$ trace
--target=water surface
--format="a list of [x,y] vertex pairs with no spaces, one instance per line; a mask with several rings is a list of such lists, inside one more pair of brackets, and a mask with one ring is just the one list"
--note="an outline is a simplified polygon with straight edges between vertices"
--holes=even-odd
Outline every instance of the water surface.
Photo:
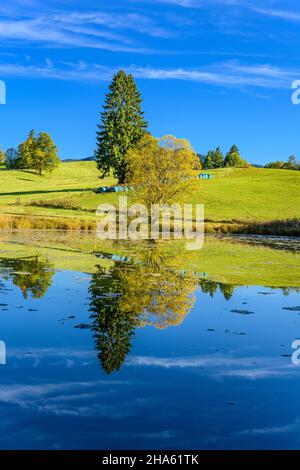
[[96,252],[93,272],[59,268],[51,257],[37,251],[35,256],[21,252],[17,244],[14,253],[2,244],[0,258],[0,339],[5,342],[7,350],[6,364],[0,366],[0,408],[1,418],[0,449],[232,449],[247,448],[298,449],[300,421],[300,367],[291,364],[292,342],[300,336],[300,290],[295,286],[273,287],[242,285],[210,279],[210,273],[201,270],[192,273],[187,269],[171,267],[163,254],[152,247],[139,257],[135,251],[122,255],[100,251]]

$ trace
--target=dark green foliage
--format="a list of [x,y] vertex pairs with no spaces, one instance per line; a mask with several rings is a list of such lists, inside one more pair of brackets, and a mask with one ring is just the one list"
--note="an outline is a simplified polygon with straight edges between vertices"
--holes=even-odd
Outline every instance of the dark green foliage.
[[206,156],[203,163],[203,169],[216,169],[224,167],[237,167],[241,168],[249,166],[247,162],[241,158],[237,145],[233,145],[229,151],[224,158],[219,146],[214,150],[210,150]]
[[[18,146],[17,156],[14,160],[13,165],[13,169],[27,169],[36,170],[40,175],[45,171],[51,172],[59,165],[60,161],[57,152],[57,148],[52,139],[48,133],[42,132],[36,137],[34,130],[31,130],[26,140]],[[8,163],[10,160],[8,157],[7,159]]]
[[213,153],[213,157],[212,161],[213,165],[213,168],[221,168],[224,164],[224,160],[223,155],[220,149],[220,147],[217,147],[215,151]]
[[286,163],[282,161],[274,161],[276,162],[271,162],[266,164],[265,167],[265,168],[274,169],[284,169]]
[[233,145],[225,157],[224,164],[225,167],[232,167],[243,168],[249,166],[247,162],[241,158],[238,147],[235,145]]
[[13,284],[20,288],[25,299],[27,299],[29,292],[34,299],[42,298],[52,283],[52,278],[54,274],[54,271],[50,262],[45,258],[40,258],[36,256],[34,257],[15,259],[4,259],[0,260],[0,266],[2,275],[6,278],[10,278],[12,280]]
[[42,131],[36,139],[35,139],[33,156],[32,157],[31,168],[34,169],[41,175],[43,171],[47,171],[51,172],[59,165],[60,161],[57,154],[57,148],[49,134]]
[[213,167],[213,159],[214,151],[212,150],[210,150],[206,156],[203,162],[203,169],[212,169]]
[[213,281],[200,281],[200,284],[201,290],[203,293],[208,294],[213,298],[217,291],[218,287],[218,283],[217,283]]
[[20,169],[22,165],[22,162],[17,150],[13,148],[9,148],[6,153],[6,157],[5,164],[7,169],[12,170],[16,169]]
[[218,290],[222,293],[224,297],[227,301],[230,300],[235,290],[238,286],[236,285],[230,284],[220,283],[213,281],[200,280],[200,287],[202,292],[211,296],[209,297],[213,297],[217,294]]
[[124,293],[124,287],[121,276],[122,272],[122,266],[117,263],[108,274],[102,267],[98,266],[98,271],[93,275],[89,291],[91,296],[91,303],[90,309],[96,347],[98,354],[99,361],[105,372],[109,374],[120,369],[128,354],[131,348],[131,341],[137,322],[136,314],[128,312],[122,308],[122,297]]
[[300,169],[300,163],[296,158],[294,155],[291,155],[288,160],[287,162],[279,161],[271,162],[265,165],[265,168],[276,169],[286,169],[299,171]]
[[121,184],[125,181],[127,165],[126,162],[126,155],[128,150],[136,145],[140,139],[144,136],[147,128],[147,123],[144,119],[144,114],[141,108],[142,99],[132,75],[128,75],[121,69],[113,78],[106,96],[105,102],[101,116],[101,123],[98,127],[97,138],[97,147],[95,153],[95,158],[102,177],[107,176],[112,168],[115,176]]
[[203,168],[206,169],[215,169],[220,168],[224,166],[224,158],[222,153],[220,147],[217,147],[216,150],[210,150],[206,156],[203,163]]

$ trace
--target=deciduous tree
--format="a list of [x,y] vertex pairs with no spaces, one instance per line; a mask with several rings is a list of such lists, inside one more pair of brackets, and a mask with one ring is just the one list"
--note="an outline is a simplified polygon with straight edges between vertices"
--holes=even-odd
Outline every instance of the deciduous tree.
[[31,168],[36,170],[40,175],[44,172],[51,172],[60,164],[60,160],[57,154],[58,149],[57,148],[49,134],[44,132],[41,132],[35,141],[34,150],[32,157]]
[[226,153],[224,164],[225,167],[239,167],[241,168],[249,166],[249,165],[245,160],[241,158],[238,147],[235,145],[233,145],[227,154]]
[[148,207],[152,204],[171,204],[175,202],[180,202],[185,196],[188,191],[192,189],[196,179],[195,170],[199,168],[199,160],[188,141],[171,136],[167,136],[161,139],[157,139],[147,134],[138,144],[135,148],[131,149],[127,154],[128,168],[128,183],[133,186],[136,197]]

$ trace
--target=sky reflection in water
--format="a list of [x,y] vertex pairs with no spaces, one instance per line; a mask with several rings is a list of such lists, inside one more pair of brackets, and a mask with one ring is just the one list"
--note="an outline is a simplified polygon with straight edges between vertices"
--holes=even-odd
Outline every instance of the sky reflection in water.
[[293,365],[290,359],[292,342],[300,336],[300,312],[283,309],[300,306],[300,296],[296,289],[274,289],[262,287],[237,287],[196,279],[186,274],[175,272],[153,257],[145,263],[133,263],[129,260],[116,261],[109,271],[99,266],[94,274],[55,270],[47,258],[31,257],[24,259],[1,259],[0,338],[7,344],[7,364],[0,366],[0,401],[1,427],[0,448],[98,449],[132,449],[167,448],[171,449],[274,448],[299,448],[300,408],[300,368]]

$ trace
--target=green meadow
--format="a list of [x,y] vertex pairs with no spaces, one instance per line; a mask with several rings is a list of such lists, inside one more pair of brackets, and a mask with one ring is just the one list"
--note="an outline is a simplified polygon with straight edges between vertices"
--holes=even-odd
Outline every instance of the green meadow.
[[[228,224],[246,222],[265,222],[299,218],[300,194],[300,172],[289,170],[263,169],[250,167],[245,169],[222,169],[209,171],[214,177],[210,180],[197,180],[196,189],[187,195],[186,202],[193,203],[203,203],[205,207],[205,218],[207,222]],[[101,186],[110,186],[117,183],[113,178],[100,179],[95,162],[68,162],[62,164],[53,173],[41,176],[29,171],[11,170],[1,169],[0,206],[0,215],[55,218],[59,217],[77,219],[95,219],[95,212],[98,205],[105,202],[117,203],[118,198],[120,193],[95,194],[94,190]]]

